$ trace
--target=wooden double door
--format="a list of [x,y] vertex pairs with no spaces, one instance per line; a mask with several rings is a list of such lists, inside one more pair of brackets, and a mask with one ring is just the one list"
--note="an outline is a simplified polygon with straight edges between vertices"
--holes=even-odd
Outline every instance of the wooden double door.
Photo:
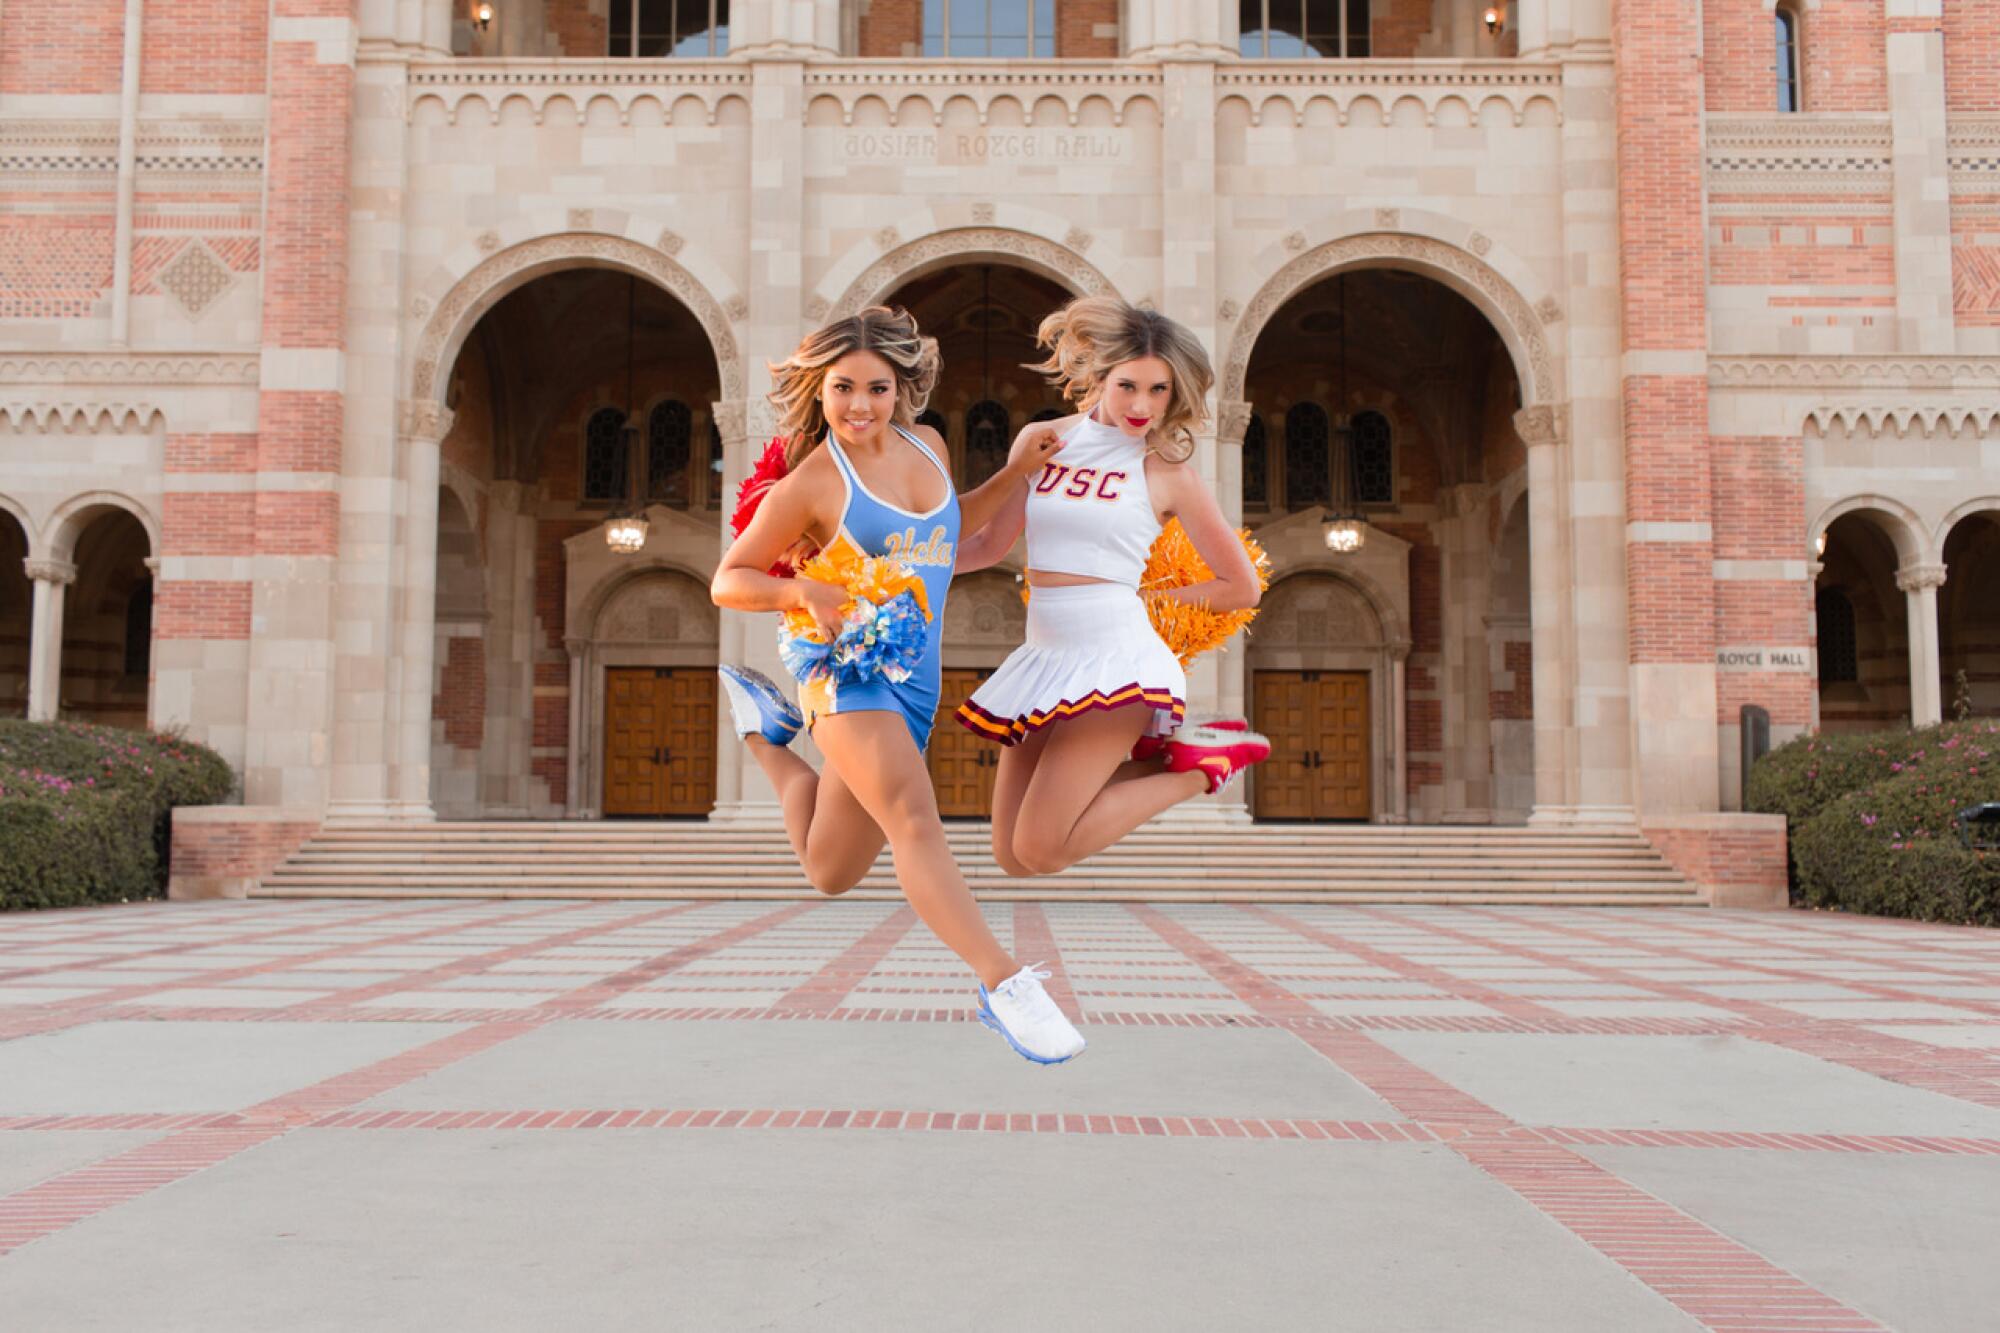
[[611,667],[606,669],[605,764],[603,813],[607,816],[696,816],[709,814],[715,803],[717,677],[714,668]]
[[1253,770],[1253,813],[1258,818],[1280,820],[1366,820],[1371,816],[1369,676],[1364,672],[1256,670],[1253,674],[1253,725],[1272,742],[1269,758]]
[[940,814],[946,818],[985,818],[990,817],[994,782],[1001,747],[974,734],[955,720],[956,710],[992,672],[991,668],[974,669],[947,669],[942,672],[940,697],[926,757]]

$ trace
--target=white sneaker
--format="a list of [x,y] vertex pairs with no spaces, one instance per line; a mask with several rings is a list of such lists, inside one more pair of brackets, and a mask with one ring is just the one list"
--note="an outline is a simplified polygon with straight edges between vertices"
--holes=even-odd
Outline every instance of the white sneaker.
[[1040,984],[1052,975],[1038,964],[1023,968],[989,992],[983,984],[979,988],[979,1022],[999,1033],[1017,1052],[1030,1061],[1045,1065],[1065,1062],[1084,1050],[1087,1044]]

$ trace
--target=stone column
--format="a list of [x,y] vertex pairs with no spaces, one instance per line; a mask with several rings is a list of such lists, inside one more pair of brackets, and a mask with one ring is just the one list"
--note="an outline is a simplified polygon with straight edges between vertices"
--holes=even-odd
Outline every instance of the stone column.
[[1821,710],[1820,693],[1817,687],[1819,660],[1819,630],[1816,605],[1817,580],[1824,571],[1824,564],[1816,559],[1806,563],[1806,576],[1807,616],[1810,641],[1813,645],[1813,678],[1815,685],[1810,694],[1810,707],[1807,730],[1817,733],[1821,727]]
[[[1906,355],[1948,355],[1954,350],[1953,265],[1943,46],[1939,0],[1887,0],[1886,14],[1893,28],[1887,35],[1886,61],[1889,78],[1898,349]],[[1912,30],[1926,20],[1929,30]]]
[[1574,744],[1569,683],[1574,674],[1565,570],[1564,532],[1559,522],[1559,412],[1544,405],[1516,413],[1515,428],[1527,447],[1530,566],[1530,608],[1535,794],[1531,823],[1569,823],[1572,800],[1567,791],[1567,776],[1572,770]]
[[595,761],[594,753],[586,754],[589,729],[585,712],[586,657],[589,647],[589,640],[571,636],[562,640],[568,656],[569,693],[567,815],[572,819],[584,819],[596,816],[598,803],[588,798],[592,793],[588,778],[591,763]]
[[1407,661],[1411,648],[1409,641],[1395,641],[1388,645],[1391,681],[1391,713],[1390,741],[1392,752],[1392,792],[1386,805],[1385,822],[1403,824],[1409,823],[1407,765]]
[[1895,582],[1906,594],[1910,667],[1910,705],[1912,726],[1918,728],[1936,725],[1942,720],[1942,696],[1937,597],[1937,589],[1945,583],[1947,570],[1943,564],[1917,564],[1898,569]]
[[163,560],[157,555],[146,557],[142,562],[148,573],[153,586],[153,598],[147,631],[148,635],[148,670],[146,716],[148,726],[157,729],[166,725],[166,720],[159,716],[157,633],[159,618],[159,581]]
[[32,583],[33,597],[31,614],[28,711],[26,719],[32,722],[54,722],[58,717],[66,587],[75,581],[78,567],[69,561],[31,558],[24,561],[24,570]]
[[1446,823],[1491,823],[1492,794],[1489,644],[1485,625],[1489,606],[1491,545],[1486,522],[1489,487],[1482,483],[1467,483],[1445,488],[1440,495],[1444,627],[1442,656],[1445,800],[1440,820]]
[[1185,59],[1210,60],[1235,54],[1239,29],[1237,6],[1210,0],[1147,0],[1123,5],[1121,14],[1126,56],[1143,59]]
[[399,619],[396,629],[399,664],[387,683],[399,701],[392,750],[395,767],[391,814],[394,818],[422,821],[435,819],[429,791],[435,663],[437,536],[441,441],[449,431],[454,414],[435,402],[414,400],[403,403],[398,430],[405,512],[401,549]]
[[[736,330],[749,380],[743,401],[715,403],[712,411],[724,444],[721,543],[725,550],[732,537],[725,517],[733,510],[736,491],[774,430],[763,363],[784,357],[815,321],[804,310],[806,236],[800,198],[805,194],[804,57],[828,54],[818,43],[823,9],[833,14],[826,41],[838,41],[838,11],[825,0],[760,0],[732,13],[734,53],[751,61],[751,171],[746,310]],[[717,711],[716,822],[774,823],[781,815],[775,796],[760,769],[746,758],[724,703]],[[772,617],[723,610],[718,618],[720,660],[748,664],[782,681],[788,679],[777,661]],[[813,748],[801,741],[800,751],[811,756]]]
[[[1246,402],[1232,401],[1218,404],[1217,423],[1215,493],[1225,518],[1233,527],[1242,525],[1242,446],[1253,405]],[[1248,716],[1248,646],[1241,634],[1216,656],[1215,711],[1225,717]]]

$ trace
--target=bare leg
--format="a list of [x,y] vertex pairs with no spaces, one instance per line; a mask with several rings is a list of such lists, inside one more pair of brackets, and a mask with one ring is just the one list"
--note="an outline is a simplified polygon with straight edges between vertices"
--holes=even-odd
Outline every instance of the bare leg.
[[1015,816],[1013,853],[1031,873],[1052,874],[1102,850],[1157,814],[1207,790],[1207,777],[1199,772],[1170,773],[1147,764],[1135,767],[1154,769],[1120,779],[1118,775],[1134,766],[1128,755],[1145,726],[1148,714],[1141,706],[1088,713],[1054,724],[1038,757]]
[[936,806],[928,771],[900,715],[885,712],[857,712],[820,718],[814,733],[833,770],[891,845],[899,886],[918,915],[942,941],[963,959],[990,989],[1020,970],[994,937],[951,854]]
[[819,892],[831,896],[846,892],[866,874],[886,842],[885,835],[836,773],[820,774],[790,748],[774,746],[759,736],[748,737],[748,746],[777,792],[789,840],[809,880]]
[[1021,804],[1049,735],[1047,730],[1032,732],[1017,745],[1001,748],[995,781],[992,814],[992,851],[996,861],[1009,876],[1021,877],[1033,874],[1014,852],[1014,841]]

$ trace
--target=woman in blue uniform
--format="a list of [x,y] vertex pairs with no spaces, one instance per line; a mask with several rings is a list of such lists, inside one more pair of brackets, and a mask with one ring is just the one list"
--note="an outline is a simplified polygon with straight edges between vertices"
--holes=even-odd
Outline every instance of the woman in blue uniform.
[[[711,591],[717,605],[747,611],[805,611],[830,635],[838,630],[845,593],[831,584],[769,574],[778,559],[799,549],[894,558],[924,580],[930,614],[927,645],[919,666],[900,684],[878,678],[857,684],[810,683],[800,688],[803,714],[770,679],[739,665],[720,668],[737,727],[777,792],[789,837],[809,880],[824,894],[844,893],[866,873],[887,841],[900,886],[918,916],[979,975],[979,1017],[1031,1061],[1056,1064],[1081,1052],[1085,1043],[1040,985],[1046,974],[1017,964],[995,939],[949,850],[923,756],[935,715],[940,683],[939,639],[961,531],[981,528],[1037,473],[1054,445],[1023,442],[993,480],[961,498],[954,492],[940,436],[915,422],[938,378],[938,349],[905,311],[873,307],[807,335],[789,359],[771,367],[789,466],[720,563]],[[802,724],[809,726],[827,762],[822,775],[787,747]]]

